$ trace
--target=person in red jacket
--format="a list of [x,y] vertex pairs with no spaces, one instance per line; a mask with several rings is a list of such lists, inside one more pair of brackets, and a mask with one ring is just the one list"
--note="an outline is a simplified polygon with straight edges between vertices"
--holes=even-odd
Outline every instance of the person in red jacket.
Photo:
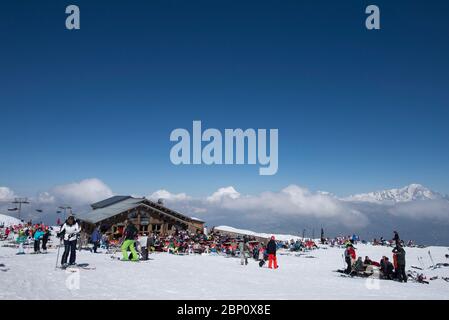
[[350,274],[352,270],[352,265],[353,263],[356,259],[356,253],[354,248],[352,244],[350,243],[349,242],[346,246],[346,249],[344,254],[345,258],[345,262],[347,263],[347,268],[345,272],[348,274]]
[[273,263],[276,270],[278,268],[276,254],[276,249],[277,251],[276,245],[275,238],[276,237],[272,236],[270,241],[268,242],[267,247],[267,252],[269,261],[268,268],[273,268]]

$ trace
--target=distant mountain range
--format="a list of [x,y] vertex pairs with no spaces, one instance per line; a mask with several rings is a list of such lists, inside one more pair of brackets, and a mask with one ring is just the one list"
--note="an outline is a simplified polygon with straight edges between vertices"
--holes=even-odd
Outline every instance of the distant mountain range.
[[399,203],[422,200],[429,200],[444,199],[448,200],[448,197],[437,192],[435,192],[424,186],[420,184],[411,184],[402,188],[397,188],[386,190],[358,194],[343,198],[340,200],[355,202],[385,203]]

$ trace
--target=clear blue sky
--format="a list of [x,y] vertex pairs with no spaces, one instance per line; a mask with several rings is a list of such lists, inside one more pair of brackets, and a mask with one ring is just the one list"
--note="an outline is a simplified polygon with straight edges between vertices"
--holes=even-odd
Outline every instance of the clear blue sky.
[[[100,178],[117,193],[147,194],[160,188],[197,195],[208,194],[219,187],[232,185],[245,194],[278,189],[292,183],[343,195],[398,186],[418,182],[444,193],[449,193],[449,27],[447,1],[380,1],[218,0],[78,1],[3,1],[0,16],[0,184],[27,195],[59,185],[91,177]],[[169,160],[170,132],[177,127],[190,128],[193,120],[202,120],[204,127],[225,128],[279,128],[279,170],[276,176],[259,176],[256,166],[173,166]],[[380,5],[382,31],[368,31],[364,28],[365,8],[369,4]],[[65,6],[76,3],[81,8],[81,31],[65,30]]]

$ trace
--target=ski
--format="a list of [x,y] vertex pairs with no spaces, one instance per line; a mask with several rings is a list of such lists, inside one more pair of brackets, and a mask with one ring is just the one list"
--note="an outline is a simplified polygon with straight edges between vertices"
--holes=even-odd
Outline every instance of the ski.
[[435,264],[432,256],[430,251],[429,249],[428,254],[429,256],[432,264],[432,268],[435,268]]
[[155,259],[149,258],[146,260],[124,260],[120,257],[112,256],[110,256],[112,260],[114,260],[124,262],[137,262],[137,263],[150,261]]
[[79,270],[96,270],[96,267],[92,267],[87,263],[83,263],[79,264],[64,266],[59,266],[58,268],[62,270],[66,270],[68,271],[75,272]]

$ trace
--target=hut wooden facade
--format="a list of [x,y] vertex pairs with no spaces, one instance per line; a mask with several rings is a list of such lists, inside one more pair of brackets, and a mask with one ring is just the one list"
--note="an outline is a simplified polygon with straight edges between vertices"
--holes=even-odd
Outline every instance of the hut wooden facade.
[[160,201],[155,202],[145,198],[136,198],[129,196],[115,196],[91,205],[92,210],[76,216],[82,223],[84,229],[88,234],[96,226],[102,228],[104,233],[121,233],[126,220],[132,221],[138,229],[140,234],[147,233],[156,233],[162,235],[169,235],[175,232],[176,229],[181,230],[187,230],[193,233],[203,232],[204,226],[204,221],[194,218],[189,217],[174,210],[168,208]]

